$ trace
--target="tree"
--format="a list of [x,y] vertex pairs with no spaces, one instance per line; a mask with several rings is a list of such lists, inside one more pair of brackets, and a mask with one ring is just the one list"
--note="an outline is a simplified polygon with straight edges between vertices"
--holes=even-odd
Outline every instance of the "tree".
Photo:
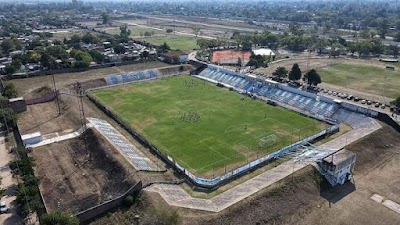
[[114,52],[118,54],[122,54],[125,53],[125,47],[121,45],[118,45],[114,46]]
[[393,101],[391,102],[393,106],[394,105],[396,108],[400,109],[400,96],[398,97]]
[[13,126],[17,124],[17,114],[10,108],[1,108],[0,111],[0,116],[2,123],[5,119],[6,123],[10,126]]
[[328,46],[329,44],[328,40],[325,38],[322,38],[318,39],[318,40],[315,47],[318,49],[318,54],[321,54],[324,48]]
[[191,27],[192,30],[196,37],[197,37],[201,29],[199,26],[194,25],[194,26]]
[[1,46],[2,49],[5,54],[8,54],[14,47],[13,41],[9,39],[5,39],[7,40],[3,40],[3,41],[0,46]]
[[147,59],[149,56],[150,55],[148,51],[144,51],[141,53],[141,57],[145,59]]
[[108,24],[110,22],[110,18],[109,17],[106,13],[102,13],[101,15],[102,19],[102,24]]
[[400,42],[400,32],[397,32],[394,37],[394,40],[398,42]]
[[15,85],[13,83],[9,83],[5,85],[3,95],[4,96],[8,98],[14,98],[18,96],[18,95]]
[[16,69],[13,65],[9,64],[10,65],[6,65],[5,70],[5,71],[7,75],[11,75],[15,73],[16,71]]
[[55,58],[61,59],[65,59],[68,58],[68,54],[64,48],[60,45],[53,45],[55,46],[50,46],[46,48],[46,50],[49,54],[51,56]]
[[104,56],[102,53],[97,50],[93,50],[95,49],[91,50],[90,49],[89,53],[95,62],[100,63],[102,63],[103,62],[105,57]]
[[173,29],[169,28],[165,31],[168,33],[172,33],[173,31]]
[[242,47],[242,50],[245,51],[250,51],[252,47],[252,43],[247,39],[241,43]]
[[131,34],[131,30],[125,25],[126,26],[121,26],[120,29],[120,34],[121,42],[127,42],[129,41],[129,37]]
[[81,39],[81,37],[79,35],[75,34],[73,36],[72,35],[70,40],[71,44],[76,44],[80,43]]
[[75,53],[75,57],[76,61],[73,66],[76,68],[85,68],[89,66],[93,59],[92,58],[90,54],[86,52],[82,51],[78,51]]
[[381,38],[384,39],[387,33],[390,26],[389,21],[386,19],[384,19],[380,21],[378,26],[378,30]]
[[89,33],[85,33],[82,37],[81,40],[82,38],[82,42],[84,42],[86,44],[95,44],[99,42],[99,39],[95,36],[88,32]]
[[79,219],[74,216],[57,210],[44,215],[41,221],[41,224],[44,225],[79,225]]
[[298,64],[296,63],[295,63],[292,68],[290,72],[289,73],[289,80],[293,81],[300,80],[302,74]]
[[321,79],[320,75],[317,73],[315,69],[312,69],[308,72],[307,72],[305,76],[304,77],[304,78],[307,82],[309,85],[313,85],[315,86],[322,82]]
[[165,42],[164,41],[163,45],[162,45],[159,47],[161,52],[166,52],[171,49],[169,45]]
[[275,72],[271,73],[278,79],[276,80],[280,80],[286,77],[287,77],[288,72],[285,67],[278,67]]

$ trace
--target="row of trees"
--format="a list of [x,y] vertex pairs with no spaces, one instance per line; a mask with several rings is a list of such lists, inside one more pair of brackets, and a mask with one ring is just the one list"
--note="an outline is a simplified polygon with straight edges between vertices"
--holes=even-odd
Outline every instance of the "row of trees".
[[[275,78],[276,80],[280,81],[283,79],[288,78],[290,81],[297,82],[302,78],[302,73],[300,68],[298,64],[296,62],[292,67],[290,71],[291,72],[287,71],[285,67],[277,67],[277,68],[272,74]],[[315,86],[322,82],[320,75],[319,75],[315,69],[312,69],[306,73],[303,77],[303,81],[310,85],[314,85]]]

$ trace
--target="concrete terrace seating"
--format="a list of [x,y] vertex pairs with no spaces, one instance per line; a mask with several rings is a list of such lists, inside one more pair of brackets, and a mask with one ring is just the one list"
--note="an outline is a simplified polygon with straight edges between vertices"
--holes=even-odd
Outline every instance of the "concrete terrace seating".
[[315,114],[322,115],[326,117],[331,117],[333,113],[337,112],[337,106],[333,103],[322,101],[318,101],[314,98],[309,97],[305,96],[300,93],[288,90],[284,90],[274,86],[265,85],[260,82],[247,79],[243,76],[241,76],[234,72],[222,69],[219,69],[211,67],[207,67],[198,75],[230,86],[238,88],[246,92],[257,94],[257,95],[266,97],[275,101],[284,103],[303,110],[310,112],[311,114]]
[[149,79],[153,78],[158,77],[160,73],[159,72],[157,69],[152,69],[148,70],[136,72],[133,72],[125,74],[119,75],[111,75],[107,77],[104,78],[106,82],[108,85],[112,85],[124,83],[141,80]]

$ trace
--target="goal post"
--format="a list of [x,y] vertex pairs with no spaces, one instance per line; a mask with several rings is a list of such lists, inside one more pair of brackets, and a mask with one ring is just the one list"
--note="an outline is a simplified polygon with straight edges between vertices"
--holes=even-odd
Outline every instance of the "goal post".
[[273,134],[265,136],[259,138],[258,142],[258,146],[260,149],[264,149],[277,144],[279,139],[277,135]]

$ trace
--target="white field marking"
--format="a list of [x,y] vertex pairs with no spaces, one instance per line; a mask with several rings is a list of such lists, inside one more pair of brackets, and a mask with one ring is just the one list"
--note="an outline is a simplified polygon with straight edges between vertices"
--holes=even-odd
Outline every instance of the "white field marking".
[[226,159],[229,158],[219,152],[215,150],[214,149],[213,147],[208,145],[203,142],[204,140],[209,139],[215,139],[214,137],[211,137],[204,139],[198,142],[205,146],[209,149],[221,156]]
[[235,131],[234,129],[231,131],[230,132],[231,127],[237,127],[247,125],[257,124],[257,123],[267,120],[274,120],[273,118],[267,117],[268,118],[264,118],[258,121],[256,121],[252,123],[243,123],[230,125],[226,128],[224,133],[227,134],[225,133],[230,133]]

